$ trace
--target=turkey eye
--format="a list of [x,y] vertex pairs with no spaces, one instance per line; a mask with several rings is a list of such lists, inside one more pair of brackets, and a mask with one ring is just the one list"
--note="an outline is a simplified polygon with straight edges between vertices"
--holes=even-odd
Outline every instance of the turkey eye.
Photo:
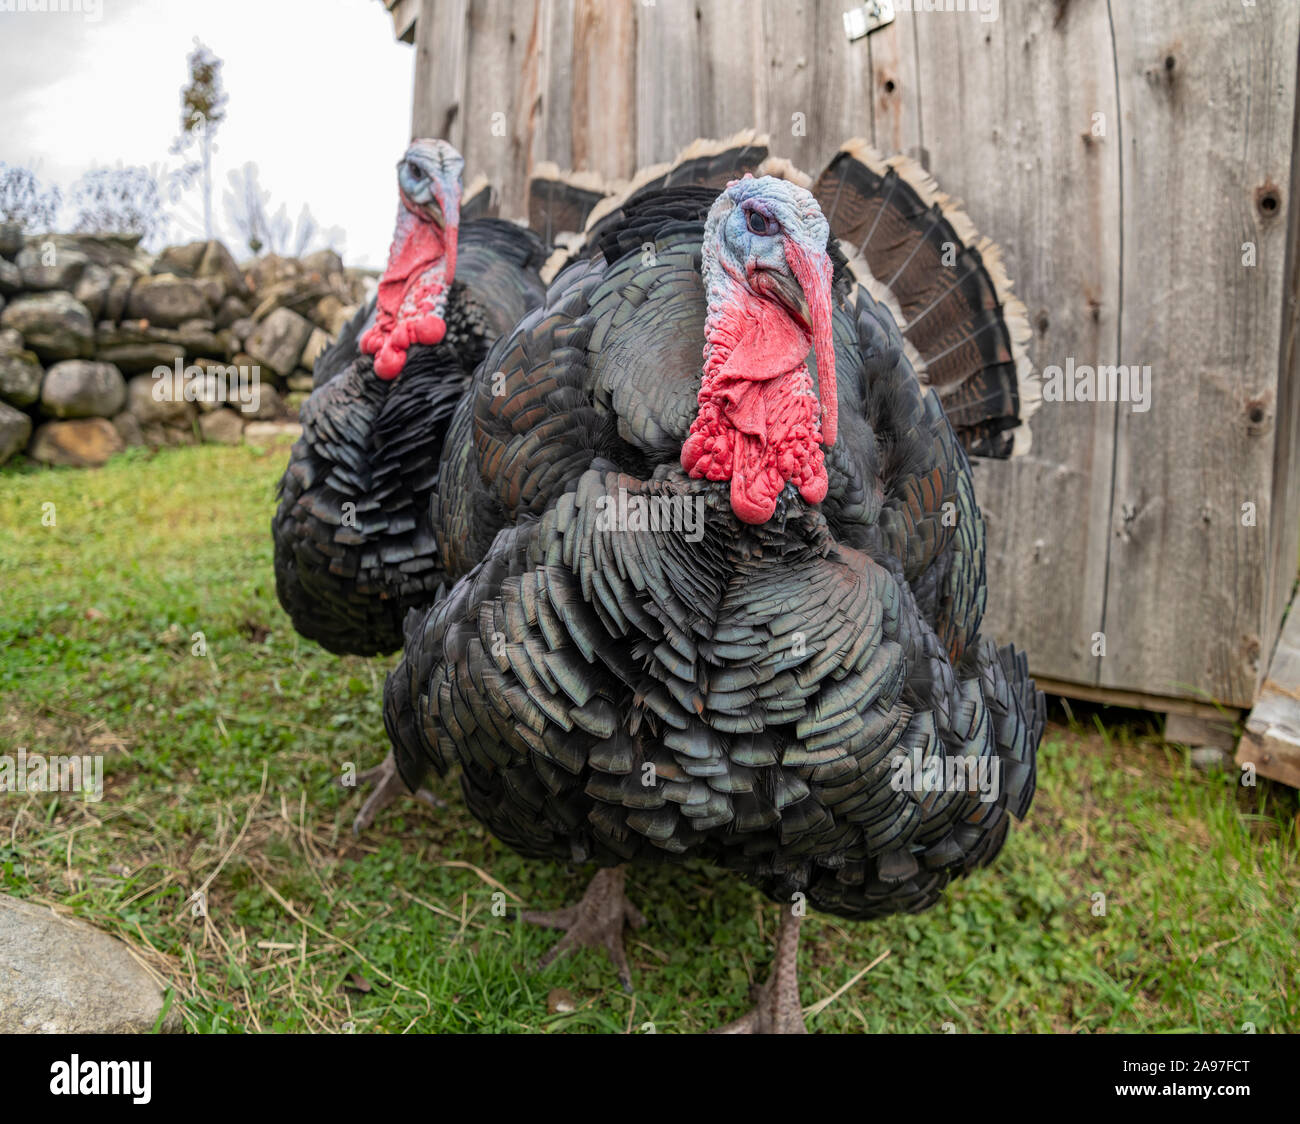
[[768,226],[767,221],[763,215],[756,211],[750,211],[748,214],[747,223],[748,229],[753,233],[762,235],[768,233]]

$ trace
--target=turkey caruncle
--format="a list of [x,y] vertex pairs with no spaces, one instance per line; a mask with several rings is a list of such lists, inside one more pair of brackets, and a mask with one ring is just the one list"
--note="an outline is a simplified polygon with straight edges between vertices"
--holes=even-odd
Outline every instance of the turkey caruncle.
[[[644,920],[623,896],[624,863],[701,858],[741,875],[783,906],[775,965],[755,1010],[728,1029],[803,1031],[796,979],[797,931],[805,905],[856,920],[931,907],[950,880],[990,861],[1031,801],[1044,708],[1023,656],[980,635],[985,596],[984,532],[965,450],[1005,456],[1024,445],[1036,387],[1022,344],[1028,328],[991,246],[910,161],[883,161],[859,141],[846,145],[813,186],[750,135],[713,147],[700,142],[672,167],[648,172],[626,197],[593,210],[587,247],[551,283],[544,303],[493,347],[457,411],[445,447],[434,525],[448,572],[463,574],[443,601],[408,620],[403,660],[385,685],[385,721],[407,783],[458,764],[469,811],[522,855],[601,866],[578,905],[524,918],[568,931],[544,961],[578,945],[605,946],[629,985],[622,927]],[[670,525],[620,526],[612,511],[701,504],[703,536]]]
[[[463,157],[444,140],[416,139],[396,167],[400,205],[389,260],[374,300],[362,309],[315,365],[313,392],[300,411],[303,430],[279,487],[280,503],[272,521],[277,595],[299,633],[337,654],[376,655],[400,648],[402,619],[411,608],[428,605],[447,576],[429,522],[429,500],[437,484],[443,439],[467,380],[493,341],[542,300],[544,288],[540,275],[556,223],[568,221],[578,230],[599,194],[556,173],[535,179],[533,213],[547,237],[496,217],[485,179],[462,200]],[[356,820],[358,830],[402,788],[390,758],[357,779],[378,784]]]

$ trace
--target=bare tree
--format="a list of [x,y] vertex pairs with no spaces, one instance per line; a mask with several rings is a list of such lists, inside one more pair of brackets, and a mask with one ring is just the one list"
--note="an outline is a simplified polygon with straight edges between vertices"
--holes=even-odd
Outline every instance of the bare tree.
[[225,107],[228,100],[221,79],[222,60],[195,37],[195,48],[187,58],[190,80],[181,90],[181,133],[172,144],[171,153],[178,155],[198,144],[199,160],[186,165],[174,174],[176,181],[186,188],[200,177],[203,200],[205,238],[213,238],[211,159],[216,147],[214,141],[216,130],[225,118]]
[[282,203],[272,214],[269,209],[270,193],[260,186],[258,169],[255,163],[248,162],[240,169],[229,174],[230,187],[223,195],[226,219],[254,255],[266,251],[288,256],[299,257],[316,248],[340,249],[346,240],[340,227],[322,228],[312,214],[309,207],[304,204],[295,224],[289,217],[287,205]]
[[145,245],[152,247],[161,241],[169,225],[156,177],[146,167],[120,167],[113,169],[98,169],[85,173],[73,187],[71,200],[75,215],[73,228],[75,232],[139,233]]
[[46,190],[32,171],[26,168],[7,164],[0,160],[0,221],[17,223],[30,232],[45,232],[52,227],[62,202],[61,190],[55,185]]

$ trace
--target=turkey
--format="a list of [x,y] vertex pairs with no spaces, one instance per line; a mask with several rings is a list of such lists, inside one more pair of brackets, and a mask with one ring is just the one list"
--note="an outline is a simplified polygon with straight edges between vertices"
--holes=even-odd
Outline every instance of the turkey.
[[[298,632],[336,654],[386,654],[402,646],[401,620],[411,608],[429,604],[446,575],[429,523],[429,500],[436,486],[443,438],[468,378],[494,340],[543,299],[540,276],[548,248],[531,230],[494,217],[488,190],[472,192],[462,211],[462,156],[444,140],[414,140],[397,167],[399,209],[389,260],[374,301],[362,309],[315,365],[312,394],[301,409],[302,433],[279,486],[280,501],[272,523],[277,594]],[[359,829],[401,788],[390,760],[359,778],[379,783],[356,821]],[[567,206],[578,225],[593,202],[555,173],[546,180],[546,195],[557,211]]]
[[407,617],[404,657],[385,685],[385,721],[405,782],[456,766],[470,812],[521,855],[600,867],[577,905],[523,917],[566,932],[542,963],[577,946],[605,947],[630,987],[622,933],[645,920],[624,896],[624,864],[701,859],[738,874],[783,906],[774,966],[753,1010],[725,1030],[803,1032],[796,968],[799,923],[806,906],[858,921],[934,906],[949,881],[991,861],[1032,798],[1044,707],[1023,655],[980,634],[985,597],[984,532],[966,449],[1003,457],[1021,450],[1037,387],[1022,347],[1027,328],[993,248],[910,161],[883,161],[861,142],[849,142],[814,184],[749,135],[719,145],[697,142],[674,165],[645,172],[625,194],[593,209],[586,242],[550,285],[544,302],[495,345],[459,406],[446,438],[433,526],[452,588],[437,604]]

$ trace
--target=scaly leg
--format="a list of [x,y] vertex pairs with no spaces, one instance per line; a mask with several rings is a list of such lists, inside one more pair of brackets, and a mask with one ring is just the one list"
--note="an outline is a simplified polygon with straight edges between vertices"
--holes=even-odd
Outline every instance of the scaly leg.
[[623,946],[624,925],[639,928],[645,924],[645,917],[629,902],[624,893],[625,866],[598,870],[578,904],[553,911],[522,910],[519,915],[527,922],[564,930],[565,934],[540,961],[539,968],[544,968],[560,956],[579,947],[604,947],[616,966],[619,979],[625,991],[632,991],[630,971]]
[[807,1034],[799,998],[797,974],[797,957],[801,919],[789,907],[782,907],[775,958],[768,979],[759,990],[755,1007],[741,1018],[714,1031],[720,1034],[758,1033]]
[[444,808],[447,804],[423,787],[412,794],[402,779],[396,765],[394,754],[390,751],[382,763],[358,775],[356,779],[359,785],[374,784],[374,788],[364,803],[354,821],[353,828],[354,835],[359,835],[371,825],[377,813],[389,805],[400,795],[411,796],[433,808]]

